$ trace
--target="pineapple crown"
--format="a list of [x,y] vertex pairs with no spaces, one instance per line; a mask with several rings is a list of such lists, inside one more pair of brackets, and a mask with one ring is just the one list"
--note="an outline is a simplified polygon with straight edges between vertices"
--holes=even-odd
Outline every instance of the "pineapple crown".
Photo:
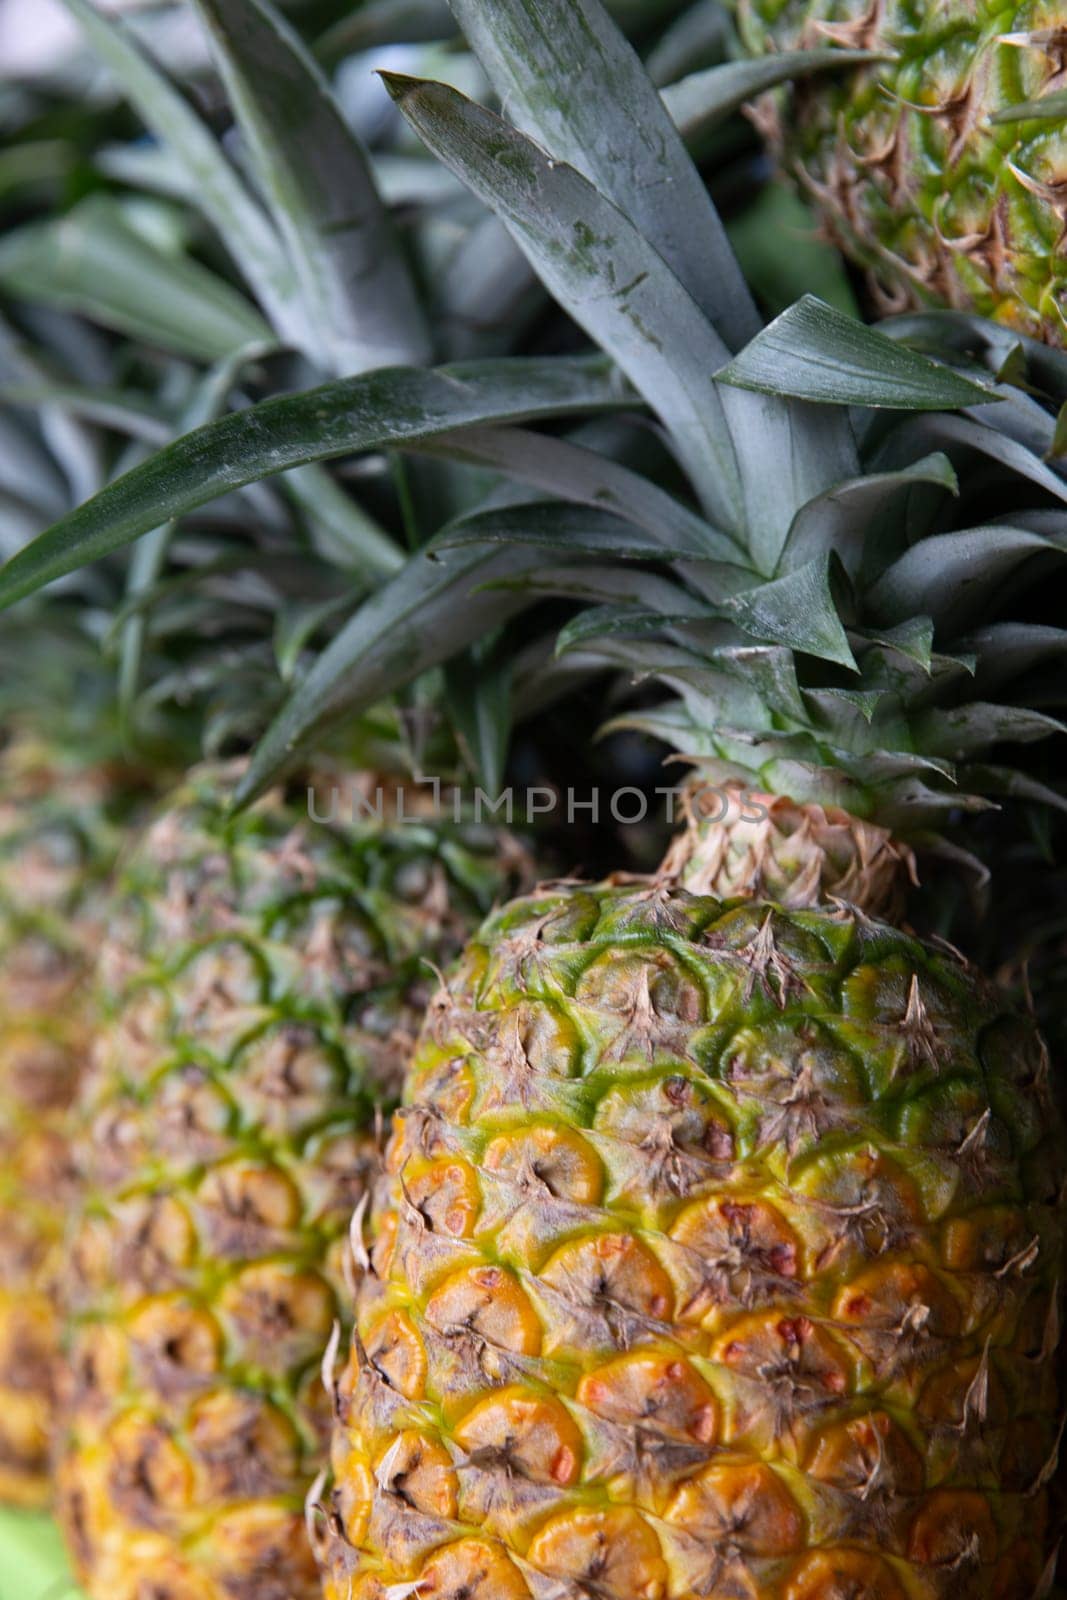
[[[497,475],[498,490],[457,516],[350,616],[293,691],[258,750],[242,792],[249,799],[294,759],[304,741],[497,629],[547,594],[581,603],[556,645],[558,667],[572,674],[620,666],[668,685],[672,700],[635,720],[718,772],[914,832],[1006,792],[1058,804],[1057,796],[999,752],[1056,733],[1064,631],[1040,619],[1040,583],[1064,550],[1066,482],[1053,462],[1056,421],[1048,402],[1065,383],[1052,355],[1013,338],[990,365],[961,344],[959,323],[931,319],[874,330],[807,298],[764,328],[681,133],[722,117],[749,94],[796,70],[795,58],[709,69],[660,94],[598,0],[453,0],[453,11],[515,126],[444,84],[388,76],[388,90],[422,140],[499,219],[554,297],[604,355],[467,362],[432,371],[390,368],[247,408],[182,438],[42,535],[0,574],[0,600],[6,603],[156,525],[269,473],[355,451],[414,451]],[[634,470],[632,414],[644,404],[663,446],[647,471]],[[520,424],[593,412],[599,424],[548,436]]]
[[[468,195],[430,157],[368,147],[343,112],[314,56],[267,0],[196,0],[234,125],[225,144],[155,59],[145,31],[82,0],[64,0],[99,58],[146,125],[149,138],[93,150],[92,164],[109,183],[65,212],[11,230],[0,248],[0,289],[12,297],[12,326],[0,328],[0,378],[15,428],[36,408],[70,443],[70,468],[58,490],[15,520],[7,553],[19,564],[29,534],[112,478],[134,469],[154,445],[334,373],[332,424],[324,390],[296,398],[304,441],[284,480],[261,486],[258,469],[201,515],[163,513],[133,557],[109,642],[117,648],[124,715],[145,683],[146,651],[154,639],[168,651],[141,702],[155,711],[167,702],[199,706],[209,753],[248,744],[300,675],[309,651],[323,648],[367,596],[403,569],[407,549],[422,542],[427,517],[484,496],[484,475],[440,461],[365,460],[347,483],[323,470],[324,442],[351,425],[379,370],[396,361],[412,372],[429,355],[431,323],[411,255],[443,265],[443,237],[455,248],[432,296],[435,342],[451,353],[507,342],[480,317],[482,296],[503,315],[528,297],[534,273],[494,219],[472,213]],[[507,697],[480,692],[480,667],[500,648],[488,638],[390,712],[355,730],[356,747],[386,749],[389,766],[419,764],[422,733],[437,706],[438,769],[456,760],[456,738],[488,780],[498,775],[507,738]],[[604,365],[583,362],[561,383],[550,363],[519,367],[510,383],[513,408],[530,381],[541,382],[535,413],[609,397],[617,388]],[[215,262],[220,243],[232,273],[209,268],[196,250],[206,229]],[[382,43],[373,26],[346,29],[348,49]],[[663,7],[636,0],[629,20],[638,27]],[[405,239],[398,237],[385,196],[405,211]],[[442,5],[427,37],[455,31]],[[332,33],[319,55],[334,59],[343,41]],[[468,268],[475,247],[484,269],[473,286]],[[407,407],[417,417],[422,398],[411,383]]]

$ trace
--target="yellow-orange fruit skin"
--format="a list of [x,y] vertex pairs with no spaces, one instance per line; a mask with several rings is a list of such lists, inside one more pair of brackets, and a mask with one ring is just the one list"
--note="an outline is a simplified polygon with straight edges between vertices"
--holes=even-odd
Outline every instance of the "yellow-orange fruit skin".
[[100,965],[103,1022],[77,1104],[82,1130],[75,1147],[82,1194],[69,1233],[63,1288],[66,1334],[56,1458],[58,1512],[79,1579],[93,1600],[317,1600],[319,1584],[305,1525],[304,1498],[327,1454],[331,1412],[319,1370],[335,1324],[346,1325],[360,1256],[349,1245],[350,1223],[381,1161],[379,1111],[397,1099],[401,1072],[433,981],[424,958],[446,963],[509,874],[508,853],[488,837],[486,853],[442,826],[318,823],[303,796],[273,794],[236,819],[227,816],[227,775],[206,768],[191,775],[124,866]]
[[1044,1048],[1032,1025],[959,960],[844,906],[811,910],[699,897],[665,881],[545,889],[491,917],[430,1006],[390,1148],[350,1356],[336,1378],[332,1481],[311,1515],[328,1600],[429,1593],[442,1600],[595,1596],[597,1600],[957,1600],[1029,1600],[1056,1543],[1046,1498],[1063,1408],[1055,1355],[1064,1234],[1059,1208],[1065,1152]]

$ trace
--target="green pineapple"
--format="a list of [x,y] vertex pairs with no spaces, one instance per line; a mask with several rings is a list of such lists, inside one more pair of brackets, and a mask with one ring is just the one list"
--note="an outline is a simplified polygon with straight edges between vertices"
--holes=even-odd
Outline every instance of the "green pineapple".
[[994,0],[955,0],[934,6],[909,0],[738,0],[738,19],[745,43],[755,52],[840,46],[877,52],[882,60],[797,84],[785,95],[761,104],[759,119],[845,253],[867,270],[876,304],[886,311],[927,304],[968,309],[1056,345],[1067,343],[1067,287],[1062,190],[1065,160],[1062,83],[1067,11],[1054,0],[1005,5]]

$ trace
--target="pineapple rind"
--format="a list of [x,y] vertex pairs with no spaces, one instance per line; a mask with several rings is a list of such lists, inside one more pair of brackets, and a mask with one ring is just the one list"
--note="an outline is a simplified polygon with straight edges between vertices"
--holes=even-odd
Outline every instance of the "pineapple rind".
[[72,1231],[64,1294],[70,1332],[57,1465],[59,1512],[80,1579],[94,1600],[306,1600],[319,1592],[303,1518],[303,1498],[325,1452],[330,1413],[318,1374],[322,1352],[351,1295],[350,1219],[378,1162],[375,1108],[392,1101],[432,977],[426,960],[447,961],[505,881],[508,862],[429,823],[334,825],[312,821],[307,804],[273,795],[250,813],[227,819],[225,781],[210,771],[196,774],[149,831],[123,875],[100,964],[107,1017],[79,1103],[85,1131],[77,1147],[86,1196]]
[[1062,118],[992,123],[996,113],[1062,90],[1067,39],[1067,9],[1061,0],[938,0],[738,0],[742,34],[752,50],[824,47],[829,43],[889,52],[888,60],[799,84],[788,96],[764,102],[770,130],[843,249],[869,271],[877,299],[886,311],[926,304],[973,310],[1020,332],[1063,346],[1067,341],[1067,264],[1063,191],[1067,146]]
[[72,1196],[69,1113],[88,1053],[91,1028],[88,973],[103,914],[102,888],[115,857],[118,834],[110,807],[133,790],[103,765],[79,767],[74,756],[37,736],[18,731],[0,756],[0,1501],[27,1508],[45,1504],[49,1496],[48,1457],[54,1402],[54,1368],[59,1339],[55,1297],[61,1266],[65,1213]]
[[1037,1030],[958,959],[846,907],[801,910],[693,896],[661,880],[542,891],[490,918],[430,1006],[391,1145],[370,1271],[360,1288],[351,1357],[336,1387],[332,1490],[314,1523],[328,1600],[375,1600],[411,1592],[451,1600],[593,1595],[599,1600],[681,1600],[698,1594],[782,1600],[1031,1595],[1053,1544],[1045,1492],[1063,1411],[1053,1356],[1063,1252],[1063,1135]]

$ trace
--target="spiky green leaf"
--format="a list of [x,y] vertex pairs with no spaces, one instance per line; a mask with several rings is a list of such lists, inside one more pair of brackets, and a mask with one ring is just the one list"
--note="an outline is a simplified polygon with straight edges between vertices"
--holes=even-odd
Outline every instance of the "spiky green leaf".
[[408,444],[470,424],[509,422],[623,405],[628,397],[609,364],[601,360],[579,358],[472,363],[434,370],[388,369],[260,403],[225,417],[185,436],[112,484],[86,504],[60,520],[0,570],[0,607],[7,606],[60,576],[134,540],[138,536],[231,490],[290,468],[351,453]]
[[0,244],[0,287],[33,303],[71,310],[147,344],[200,360],[214,361],[250,342],[270,339],[270,329],[246,298],[211,270],[192,260],[159,250],[126,223],[112,200],[99,196],[83,202],[64,216],[35,222],[10,232]]
[[298,759],[304,742],[312,735],[360,712],[430,668],[446,661],[524,608],[530,600],[520,587],[508,597],[485,587],[489,581],[523,574],[541,555],[527,545],[421,552],[392,580],[365,602],[316,661],[260,742],[234,800],[238,806],[248,804]]
[[994,620],[958,641],[958,648],[973,654],[976,660],[976,681],[984,692],[1000,688],[1021,675],[1044,667],[1067,654],[1067,630],[1038,624]]
[[386,85],[419,136],[488,205],[501,216],[554,296],[616,360],[664,421],[714,523],[730,532],[742,521],[737,467],[711,372],[725,360],[725,345],[668,267],[623,213],[573,168],[552,158],[506,122],[444,85],[387,74]]
[[656,536],[613,513],[582,505],[551,502],[545,505],[521,505],[466,515],[440,538],[441,548],[459,548],[470,544],[526,542],[536,546],[589,557],[604,557],[612,561],[672,561],[709,559],[699,547],[671,546],[662,535]]
[[691,74],[663,89],[662,98],[681,135],[688,141],[695,140],[719,125],[749,101],[787,81],[884,59],[875,52],[829,48],[777,53],[751,60],[729,61]]
[[647,548],[650,553],[656,546],[688,559],[744,565],[744,555],[737,545],[647,478],[593,451],[567,441],[526,430],[469,428],[459,434],[418,447],[428,453],[447,455],[450,459],[497,470],[512,480],[609,513],[646,531],[652,538]]
[[324,77],[293,30],[267,0],[195,0],[214,45],[222,75],[259,182],[294,266],[316,340],[318,361],[323,370],[345,375],[396,364],[422,364],[429,359],[430,341],[410,271],[379,196],[366,152],[343,118]]
[[770,395],[791,396],[819,403],[910,410],[937,410],[985,403],[998,398],[993,391],[913,351],[808,294],[755,337],[717,376],[719,383]]
[[824,555],[782,577],[732,597],[724,603],[724,608],[746,632],[767,643],[781,645],[855,670],[856,664],[832,595],[830,563]]
[[446,0],[363,0],[362,4],[350,8],[315,42],[315,55],[327,66],[333,66],[349,56],[385,45],[431,42],[451,38],[456,31]]
[[850,576],[856,577],[860,571],[911,542],[923,528],[917,529],[911,507],[920,498],[929,505],[929,495],[916,496],[915,491],[932,486],[944,495],[958,493],[958,479],[950,461],[943,454],[934,454],[894,473],[872,474],[838,484],[802,507],[794,519],[781,559],[782,569],[789,570],[835,552]]
[[1063,722],[1030,709],[977,701],[961,707],[929,710],[912,719],[912,731],[919,751],[932,753],[956,761],[981,753],[1000,743],[1030,743],[1067,731]]
[[211,132],[176,87],[155,64],[120,19],[102,14],[90,0],[61,0],[83,29],[93,49],[111,72],[147,126],[172,151],[190,182],[190,194],[217,232],[280,335],[300,344],[308,335],[296,291],[296,279],[280,239],[263,210],[231,166]]
[[970,626],[984,615],[990,596],[1021,563],[1044,551],[1067,553],[1067,526],[1057,540],[1024,527],[993,524],[933,536],[919,542],[886,569],[865,596],[873,616],[894,624],[921,614],[929,615],[938,627],[950,633]]
[[497,796],[503,788],[512,717],[512,665],[508,656],[490,639],[476,644],[447,663],[445,670],[445,690],[452,724],[457,732],[474,775],[491,797]]
[[660,97],[634,51],[598,0],[450,0],[453,12],[512,119],[538,139],[552,156],[570,164],[616,205],[660,255],[717,331],[727,349],[736,349],[759,330],[758,316],[715,210]]

